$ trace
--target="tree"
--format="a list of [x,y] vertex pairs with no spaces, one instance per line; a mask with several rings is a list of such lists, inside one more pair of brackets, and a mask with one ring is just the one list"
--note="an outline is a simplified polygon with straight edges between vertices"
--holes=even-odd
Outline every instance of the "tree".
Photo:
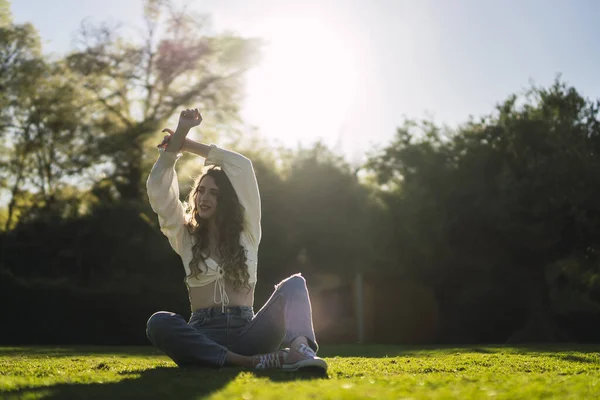
[[[69,65],[83,83],[93,101],[85,106],[94,107],[106,117],[99,123],[104,133],[99,139],[99,151],[110,160],[114,169],[110,178],[122,200],[139,200],[142,195],[143,172],[147,161],[143,150],[147,141],[158,133],[174,113],[185,107],[199,107],[205,115],[205,121],[217,121],[212,129],[231,133],[231,126],[239,121],[238,110],[244,74],[257,60],[259,42],[227,34],[219,36],[208,36],[201,33],[207,19],[184,11],[178,12],[166,2],[149,0],[144,2],[146,30],[141,43],[133,42],[106,25],[95,28],[86,23],[81,30],[79,48],[68,56]],[[205,136],[212,128],[204,124]]]
[[334,154],[321,143],[316,143],[312,148],[300,150],[290,159],[285,184],[285,190],[280,203],[284,209],[286,228],[295,249],[295,254],[300,255],[307,267],[315,271],[341,272],[350,276],[359,271],[370,268],[373,238],[370,234],[372,230],[370,218],[372,211],[368,190],[360,184],[355,171],[340,157]]
[[[9,169],[15,178],[6,226],[8,230],[12,224],[14,207],[20,195],[27,191],[33,192],[35,201],[28,212],[33,215],[35,210],[44,213],[62,213],[62,202],[70,187],[84,179],[84,172],[90,169],[98,159],[90,145],[94,140],[93,121],[78,105],[86,98],[61,62],[39,65],[40,74],[34,82],[32,90],[22,90],[19,96],[19,103],[13,108],[12,125],[8,132],[11,138],[6,158]],[[79,189],[67,196],[70,198],[77,197]]]
[[485,138],[502,157],[497,169],[496,204],[500,203],[502,212],[497,214],[495,236],[499,245],[508,250],[512,257],[513,271],[519,279],[522,293],[526,300],[528,314],[527,323],[510,338],[514,341],[558,340],[562,335],[552,320],[545,268],[563,258],[584,253],[597,246],[600,210],[595,199],[599,194],[596,183],[600,175],[600,159],[599,154],[600,122],[598,112],[598,102],[587,101],[573,88],[557,80],[549,89],[533,88],[529,93],[529,102],[519,107],[514,96],[500,107],[498,120],[484,129]]
[[17,220],[17,215],[26,213],[31,216],[35,214],[62,211],[57,209],[59,202],[78,196],[72,191],[75,177],[83,180],[83,172],[97,160],[93,151],[93,128],[98,125],[94,114],[88,116],[89,108],[84,110],[79,106],[87,100],[73,76],[61,61],[49,62],[42,57],[39,35],[31,24],[11,24],[9,12],[4,12],[4,2],[0,7],[3,17],[0,27],[0,113],[0,135],[5,145],[0,152],[0,165],[7,174],[1,177],[1,187],[8,191],[9,200],[3,227],[6,231],[11,229]]
[[7,0],[0,0],[0,27],[5,27],[11,24],[12,20],[12,16],[10,10],[10,2]]
[[17,149],[19,140],[14,134],[17,127],[15,119],[21,114],[23,99],[35,92],[36,88],[35,82],[41,74],[43,62],[41,58],[39,34],[31,24],[13,24],[8,7],[8,2],[1,2],[0,7],[1,12],[0,29],[0,139],[5,145],[0,152],[0,168],[8,173],[0,176],[0,188],[9,191],[10,199],[5,228],[11,225],[16,198],[23,185],[27,173],[25,155],[30,150],[27,148]]
[[600,209],[596,204],[597,192],[595,183],[600,176],[598,103],[585,100],[572,88],[557,80],[551,88],[532,88],[523,99],[513,96],[499,106],[497,114],[467,123],[454,132],[443,131],[432,124],[407,124],[399,130],[393,143],[371,159],[370,165],[381,182],[393,189],[383,194],[397,228],[394,237],[398,249],[390,248],[390,254],[406,267],[435,286],[439,294],[449,290],[455,299],[459,280],[489,280],[497,285],[506,284],[506,289],[526,306],[526,324],[511,337],[517,341],[555,340],[561,336],[552,319],[545,272],[547,266],[569,255],[584,253],[597,246]]

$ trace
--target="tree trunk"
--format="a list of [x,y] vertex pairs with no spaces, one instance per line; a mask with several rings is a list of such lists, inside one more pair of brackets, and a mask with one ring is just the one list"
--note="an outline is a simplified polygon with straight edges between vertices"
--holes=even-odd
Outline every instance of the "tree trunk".
[[509,343],[545,343],[565,341],[568,340],[567,336],[559,329],[552,316],[552,310],[548,287],[545,274],[545,265],[540,264],[523,268],[523,273],[521,276],[521,287],[528,315],[526,323],[511,335],[507,341]]
[[136,148],[126,154],[128,158],[126,164],[117,173],[115,184],[120,196],[121,200],[126,201],[139,201],[142,197],[142,148]]
[[16,198],[19,192],[21,181],[23,177],[23,169],[21,164],[19,168],[15,182],[11,190],[11,199],[8,205],[8,213],[7,218],[4,229],[5,231],[9,231],[11,226],[14,215],[16,203]]

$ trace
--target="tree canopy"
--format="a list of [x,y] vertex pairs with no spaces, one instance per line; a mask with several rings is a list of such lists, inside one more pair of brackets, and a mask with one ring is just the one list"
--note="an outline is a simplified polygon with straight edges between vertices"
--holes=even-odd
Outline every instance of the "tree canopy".
[[[65,310],[76,310],[71,297],[85,304],[114,304],[114,294],[133,300],[136,292],[175,310],[187,307],[180,262],[163,236],[143,190],[144,182],[156,157],[155,143],[161,131],[184,107],[203,109],[202,141],[222,143],[252,158],[260,188],[263,209],[260,269],[273,282],[295,272],[337,275],[347,289],[358,272],[372,281],[418,286],[439,310],[437,341],[551,341],[591,334],[569,328],[593,321],[600,325],[600,208],[598,204],[600,173],[600,102],[586,98],[559,77],[548,87],[536,86],[507,98],[489,113],[450,129],[427,120],[403,119],[391,142],[372,150],[365,165],[351,167],[344,158],[319,142],[299,149],[272,149],[239,116],[245,73],[260,60],[261,40],[206,31],[208,17],[184,12],[163,1],[145,0],[145,29],[139,37],[126,36],[116,25],[83,23],[77,45],[63,57],[52,59],[43,53],[38,32],[31,24],[14,24],[7,0],[0,0],[0,137],[5,145],[0,150],[0,190],[5,201],[0,214],[0,294],[33,310],[50,292]],[[187,155],[177,165],[183,196],[189,189],[189,175],[201,172]],[[150,306],[139,300],[134,311],[140,319]],[[391,301],[376,303],[388,307],[399,293],[376,294]],[[259,297],[270,294],[270,284],[256,290]]]

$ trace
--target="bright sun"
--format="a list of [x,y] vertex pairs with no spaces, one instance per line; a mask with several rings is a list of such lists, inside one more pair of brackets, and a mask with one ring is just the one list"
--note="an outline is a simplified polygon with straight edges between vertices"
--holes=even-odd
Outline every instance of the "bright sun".
[[335,145],[340,138],[340,133],[355,95],[359,70],[351,39],[333,25],[307,19],[296,19],[275,22],[261,29],[263,38],[268,42],[260,66],[248,74],[247,94],[244,109],[244,116],[247,121],[259,127],[261,133],[271,139],[275,138],[287,146],[295,146],[298,142],[309,143],[322,138],[329,145]]

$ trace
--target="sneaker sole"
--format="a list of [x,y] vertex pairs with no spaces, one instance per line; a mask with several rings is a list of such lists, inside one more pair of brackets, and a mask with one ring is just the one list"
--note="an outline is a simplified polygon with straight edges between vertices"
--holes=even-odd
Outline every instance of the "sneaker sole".
[[295,363],[291,364],[287,364],[282,365],[282,370],[285,371],[292,372],[300,370],[308,370],[316,372],[321,372],[325,373],[328,367],[327,363],[321,358],[315,358],[313,359],[301,360]]

